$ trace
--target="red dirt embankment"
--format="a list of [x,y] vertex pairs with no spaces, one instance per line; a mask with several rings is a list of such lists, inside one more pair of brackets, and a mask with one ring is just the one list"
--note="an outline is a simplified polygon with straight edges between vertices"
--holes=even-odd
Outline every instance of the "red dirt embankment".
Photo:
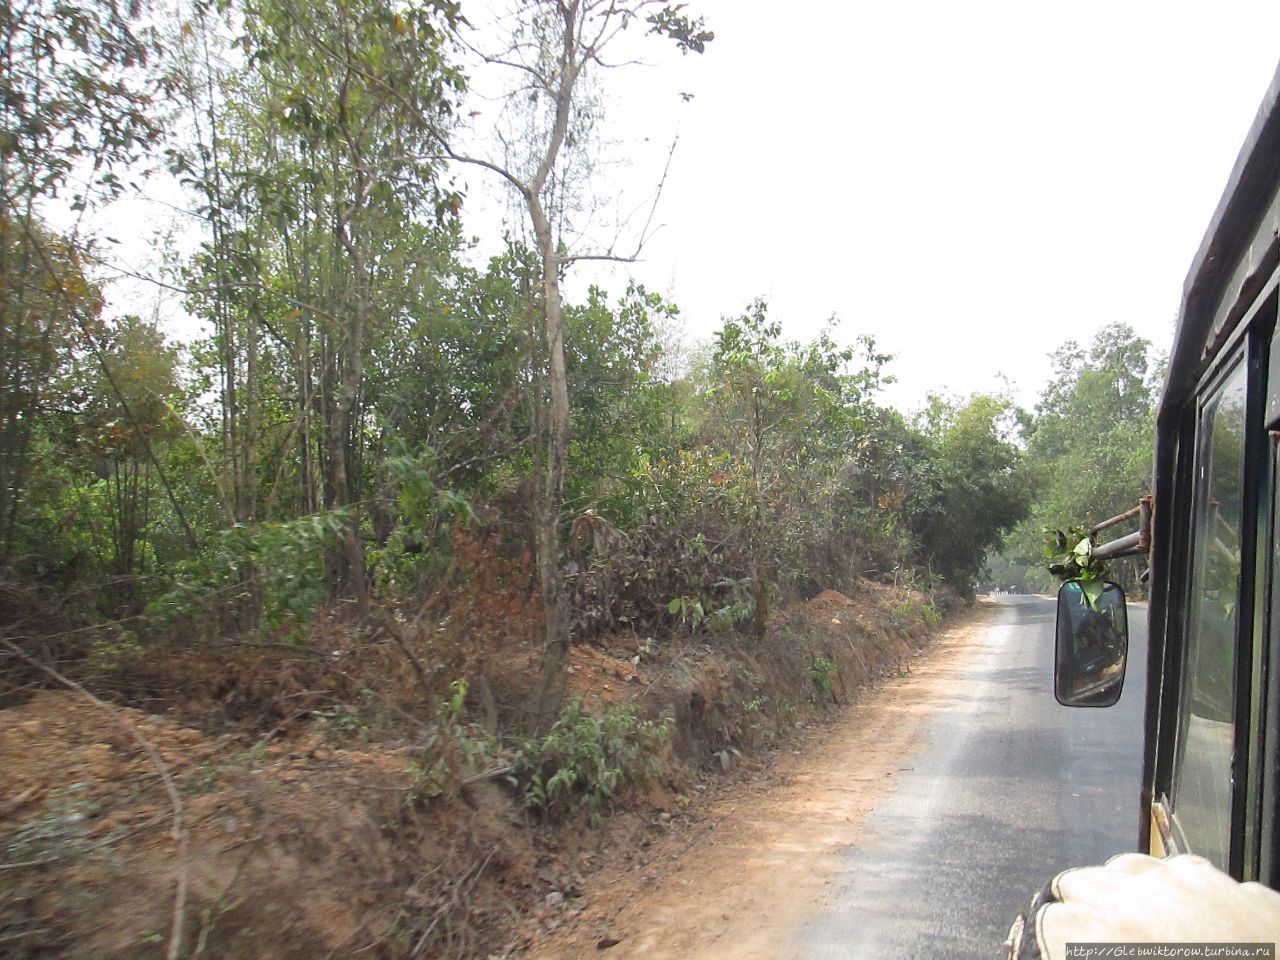
[[725,789],[681,830],[656,842],[644,866],[614,863],[597,876],[585,896],[571,906],[556,929],[536,938],[527,955],[534,960],[583,960],[606,948],[611,960],[770,960],[795,954],[793,938],[823,902],[842,869],[841,852],[860,839],[866,816],[889,791],[898,773],[908,767],[929,713],[948,700],[976,632],[987,628],[992,608],[983,606],[956,622],[911,670],[867,692],[828,726],[804,732],[800,749],[784,752],[768,770]]
[[[491,885],[523,887],[535,882],[533,842],[504,793],[491,783],[468,787],[464,800],[419,805],[408,751],[365,744],[346,750],[315,734],[250,747],[135,710],[115,708],[116,720],[74,693],[48,692],[4,713],[0,736],[0,763],[6,771],[5,799],[0,805],[0,841],[7,894],[0,910],[0,935],[9,956],[156,957],[172,937],[174,902],[186,884],[183,957],[316,957],[349,955],[386,935],[422,934],[433,920],[464,931],[507,920],[507,910],[492,896],[451,900],[454,891],[425,879],[433,869],[475,870],[480,857]],[[190,834],[185,857],[173,835],[175,808],[152,763],[128,727],[147,740],[177,787],[183,829]],[[405,955],[404,943],[372,955]],[[410,925],[402,913],[427,921]]]
[[[429,715],[394,731],[368,728],[357,709],[319,708],[262,732],[210,722],[208,701],[194,714],[181,703],[156,704],[163,713],[99,705],[72,691],[46,691],[0,713],[0,766],[6,778],[0,798],[0,954],[20,958],[73,957],[478,957],[516,954],[578,913],[609,876],[646,876],[656,854],[670,858],[672,837],[726,780],[764,777],[761,758],[831,718],[830,703],[847,702],[873,677],[899,675],[924,644],[933,610],[920,595],[862,582],[852,598],[830,591],[775,617],[767,643],[754,647],[739,637],[697,636],[655,645],[646,638],[619,635],[603,646],[574,649],[570,687],[589,702],[637,702],[649,715],[675,718],[670,753],[646,791],[623,798],[599,830],[585,822],[538,824],[497,769],[442,780],[421,762],[437,734]],[[517,683],[494,673],[498,663],[526,663],[530,652],[515,648],[490,661],[489,676],[499,693]],[[813,676],[818,660],[832,681],[827,694]],[[413,681],[390,677],[388,688],[413,690]],[[367,655],[386,665],[397,660],[375,649]]]

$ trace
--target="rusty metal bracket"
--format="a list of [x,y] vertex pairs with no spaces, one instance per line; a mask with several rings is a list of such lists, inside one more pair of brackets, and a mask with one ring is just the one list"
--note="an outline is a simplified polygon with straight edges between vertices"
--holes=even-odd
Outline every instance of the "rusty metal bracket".
[[1139,505],[1131,510],[1102,522],[1091,528],[1089,532],[1091,537],[1104,530],[1136,517],[1139,521],[1139,528],[1136,532],[1094,547],[1092,551],[1092,557],[1102,560],[1145,554],[1150,551],[1152,512],[1152,496],[1144,496],[1140,498]]

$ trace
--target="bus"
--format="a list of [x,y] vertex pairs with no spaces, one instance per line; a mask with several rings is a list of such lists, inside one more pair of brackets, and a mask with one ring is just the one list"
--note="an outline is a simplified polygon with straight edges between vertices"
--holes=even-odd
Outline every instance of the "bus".
[[[1280,287],[1280,77],[1276,71],[1185,282],[1167,376],[1157,415],[1153,495],[1132,511],[1095,527],[1074,547],[1076,576],[1068,576],[1059,593],[1054,687],[1058,701],[1068,706],[1106,707],[1118,699],[1128,657],[1124,594],[1099,576],[1093,561],[1137,554],[1149,562],[1149,638],[1143,769],[1136,849],[1109,875],[1108,867],[1082,868],[1056,877],[1009,934],[1010,956],[1021,956],[1034,927],[1042,949],[1053,940],[1042,917],[1074,895],[1079,903],[1124,904],[1123,882],[1146,883],[1163,900],[1175,886],[1167,876],[1150,880],[1152,870],[1174,870],[1205,893],[1155,911],[1148,897],[1129,898],[1152,923],[1153,939],[1234,940],[1226,915],[1235,913],[1256,919],[1247,938],[1271,943],[1280,937],[1280,691],[1280,328],[1277,307]],[[1101,531],[1134,518],[1139,531],[1099,545]],[[1070,929],[1102,929],[1094,915],[1083,928],[1060,924],[1056,950],[1071,937]],[[1088,910],[1057,914],[1079,920]]]
[[1280,70],[1267,91],[1185,283],[1169,367],[1157,416],[1154,496],[1151,525],[1148,684],[1139,849],[1159,855],[1193,851],[1236,878],[1280,887],[1277,817],[1280,728],[1280,591],[1273,589],[1280,567],[1276,541],[1280,423],[1280,332],[1277,328],[1277,293],[1280,276]]

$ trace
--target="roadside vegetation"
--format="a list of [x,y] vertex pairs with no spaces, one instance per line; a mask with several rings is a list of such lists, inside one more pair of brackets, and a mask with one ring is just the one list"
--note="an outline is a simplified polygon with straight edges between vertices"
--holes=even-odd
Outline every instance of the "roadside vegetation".
[[[471,956],[519,946],[498,941],[532,902],[573,895],[580,825],[597,826],[633,802],[679,813],[706,770],[730,770],[877,676],[902,670],[944,614],[972,598],[988,552],[1014,530],[1004,561],[1012,571],[1041,518],[1104,505],[1087,482],[1112,461],[1140,470],[1135,438],[1150,407],[1150,371],[1124,381],[1118,420],[1108,370],[1147,358],[1131,341],[1061,354],[1062,381],[1030,420],[1001,394],[935,400],[911,418],[879,401],[892,359],[835,324],[810,343],[790,341],[766,303],[730,304],[711,343],[682,343],[679,306],[636,286],[566,299],[560,283],[578,258],[620,254],[570,246],[584,204],[607,44],[622,33],[701,54],[713,34],[681,6],[644,0],[524,4],[508,37],[480,53],[457,4],[251,2],[143,10],[105,0],[36,1],[0,14],[7,55],[0,73],[0,705],[7,709],[0,750],[17,786],[0,803],[0,866],[13,894],[0,909],[0,939],[14,955],[153,956]],[[199,336],[180,343],[157,317],[119,307],[118,239],[89,231],[94,213],[152,183],[163,167],[200,242],[157,245],[147,274],[178,295]],[[487,171],[515,200],[501,254],[477,265],[452,177],[461,164]],[[478,139],[464,109],[478,70],[515,70],[498,134]],[[1086,454],[1070,424],[1104,416],[1106,460]]]
[[[1026,418],[1023,472],[1030,492],[1030,511],[1008,535],[1002,549],[989,560],[985,584],[1027,592],[1056,592],[1058,581],[1047,569],[1046,534],[1061,529],[1088,527],[1136,507],[1139,497],[1150,493],[1154,466],[1154,420],[1165,368],[1165,357],[1125,324],[1114,324],[1102,329],[1087,346],[1068,339],[1052,356],[1055,377],[1043,390],[1033,416]],[[1141,563],[1112,563],[1107,574],[1135,598],[1144,595]]]

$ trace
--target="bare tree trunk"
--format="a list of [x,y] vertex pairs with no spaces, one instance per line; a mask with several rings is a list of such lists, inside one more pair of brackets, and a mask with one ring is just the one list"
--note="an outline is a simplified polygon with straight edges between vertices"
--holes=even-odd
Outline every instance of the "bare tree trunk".
[[[238,486],[242,489],[243,512],[242,523],[253,524],[261,520],[260,509],[259,444],[263,427],[260,412],[260,358],[261,344],[260,315],[263,305],[259,295],[254,293],[245,320],[244,349],[245,353],[244,401],[242,419],[240,480]],[[260,257],[264,240],[260,224],[257,231],[255,257]],[[261,275],[261,264],[256,264],[255,269]]]
[[583,63],[577,59],[580,4],[572,0],[559,6],[562,22],[560,65],[555,93],[556,113],[551,135],[535,176],[524,191],[542,265],[543,334],[549,405],[544,452],[535,517],[535,543],[545,622],[545,648],[533,720],[535,730],[541,732],[551,727],[565,697],[568,660],[571,646],[568,600],[561,573],[559,533],[564,497],[564,481],[569,437],[570,415],[564,347],[563,318],[559,277],[561,266],[555,236],[543,205],[542,195],[568,133],[575,85]]
[[[555,216],[556,197],[564,187],[553,179],[563,147],[574,144],[569,134],[577,82],[590,63],[608,67],[600,52],[634,20],[645,19],[644,8],[654,7],[650,26],[675,40],[683,49],[700,51],[712,34],[679,13],[680,4],[669,8],[658,0],[599,2],[595,0],[536,0],[531,34],[516,40],[506,56],[484,57],[489,62],[515,68],[525,74],[518,95],[522,100],[532,88],[534,104],[545,92],[554,106],[554,118],[538,156],[537,169],[527,178],[517,169],[477,157],[449,155],[501,175],[519,193],[529,214],[542,267],[543,352],[539,361],[532,363],[530,393],[534,410],[535,550],[545,618],[545,651],[532,720],[535,729],[544,730],[553,722],[563,700],[571,638],[568,599],[561,573],[559,533],[564,505],[564,484],[570,425],[559,273],[573,259],[560,251],[547,209]],[[542,144],[541,125],[531,144]],[[629,259],[610,254],[599,259]]]
[[[59,311],[73,309],[69,303],[58,304],[56,294],[44,299],[44,308],[47,312],[39,338],[34,369],[25,371],[22,356],[35,332],[26,330],[29,309],[38,323],[41,300],[32,273],[37,261],[43,259],[50,291],[56,290],[59,280],[50,259],[42,254],[39,245],[44,241],[35,225],[35,213],[32,196],[28,196],[20,224],[5,221],[2,242],[7,255],[11,243],[21,242],[20,257],[13,273],[5,273],[0,276],[18,278],[16,294],[5,305],[9,318],[0,315],[0,327],[10,332],[12,364],[0,385],[0,399],[7,395],[14,403],[14,408],[0,407],[0,508],[4,523],[0,559],[6,564],[12,558],[20,506],[24,497],[28,475],[33,427],[39,411],[39,397],[53,371],[55,319]],[[35,302],[28,305],[27,291],[36,291]],[[19,241],[8,235],[10,231],[22,235]]]
[[751,576],[753,585],[754,607],[752,634],[757,643],[763,643],[767,631],[769,591],[765,557],[764,537],[765,531],[762,474],[763,449],[766,431],[758,397],[753,396],[752,408],[751,488],[752,494],[750,530]]
[[303,516],[318,512],[317,477],[313,439],[314,389],[309,318],[303,318],[304,327],[299,337],[300,367],[300,406],[299,411],[300,423],[301,492],[300,509]]
[[561,573],[559,532],[564,500],[564,484],[570,421],[559,274],[560,265],[553,233],[540,204],[534,196],[529,202],[542,263],[542,279],[544,362],[549,401],[545,426],[545,442],[540,460],[541,476],[536,478],[535,541],[538,574],[543,603],[545,645],[533,722],[535,729],[543,732],[553,724],[565,696],[568,658],[571,644],[568,599]]
[[[343,390],[344,396],[340,399],[330,423],[329,438],[334,504],[339,507],[350,505],[350,496],[346,449],[349,430],[349,412],[353,402],[346,396],[348,388],[344,385]],[[345,569],[345,578],[355,597],[360,617],[367,616],[369,609],[369,595],[365,574],[363,553],[359,539],[357,518],[353,514],[344,524],[342,536],[342,550]]]
[[[349,258],[355,289],[355,322],[345,338],[345,363],[339,362],[339,393],[330,427],[331,454],[333,458],[334,500],[338,506],[351,506],[348,446],[351,434],[352,421],[362,380],[365,343],[371,311],[371,281],[369,269],[358,237],[352,235],[351,225],[366,203],[372,183],[356,140],[348,130],[345,93],[340,101],[339,123],[355,164],[355,193],[351,204],[336,221],[335,228],[337,238]],[[368,618],[370,604],[363,547],[359,535],[359,520],[354,511],[343,525],[342,542],[347,578],[354,593],[361,618]]]
[[[352,256],[359,288],[357,292],[356,320],[346,339],[346,355],[339,360],[339,388],[330,421],[329,440],[334,504],[337,508],[350,506],[352,502],[350,487],[348,446],[351,433],[352,419],[363,371],[364,336],[368,311],[367,289],[362,280],[363,262],[356,245],[346,234],[345,226],[339,226],[340,237]],[[369,593],[366,578],[363,548],[359,538],[359,520],[354,512],[344,522],[341,543],[347,583],[355,597],[359,614],[363,618],[369,614]]]

